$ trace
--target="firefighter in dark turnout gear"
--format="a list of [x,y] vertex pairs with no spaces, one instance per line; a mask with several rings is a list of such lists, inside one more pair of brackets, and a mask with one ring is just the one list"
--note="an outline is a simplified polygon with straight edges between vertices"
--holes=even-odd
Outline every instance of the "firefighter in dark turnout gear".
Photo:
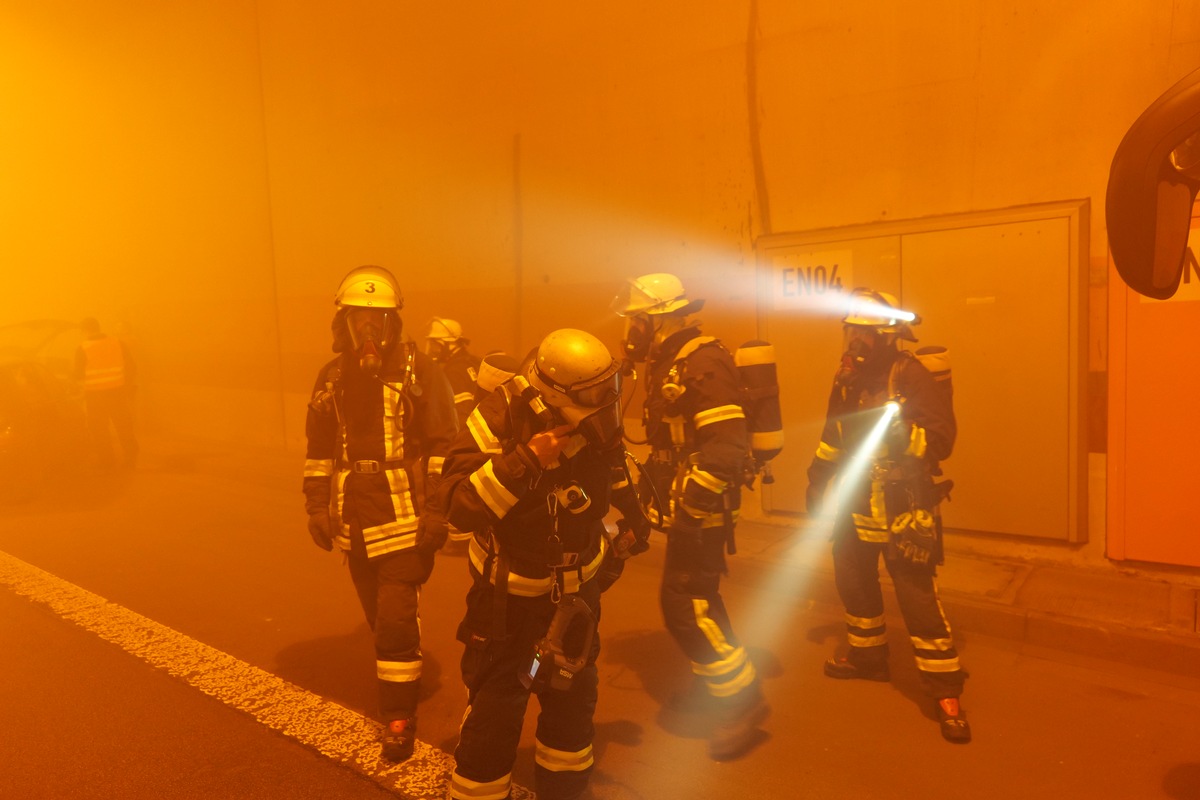
[[311,537],[320,548],[343,550],[361,604],[375,637],[381,718],[385,725],[382,755],[397,762],[412,755],[422,663],[418,614],[419,587],[430,575],[436,550],[446,541],[446,523],[434,512],[421,513],[424,498],[436,490],[445,456],[457,430],[451,389],[439,366],[401,337],[401,293],[393,275],[383,268],[368,265],[349,272],[337,291],[333,324],[335,359],[320,369],[306,419],[307,450],[303,485]]
[[[477,403],[478,388],[477,384],[482,360],[467,350],[469,339],[464,337],[461,323],[449,318],[435,317],[430,321],[425,334],[425,352],[441,365],[454,393],[455,409],[460,430],[464,428],[467,419]],[[464,532],[451,527],[449,534],[452,549],[461,548],[473,536],[469,531]]]
[[452,319],[435,317],[430,322],[425,335],[426,343],[425,352],[440,364],[454,392],[455,407],[460,429],[464,426],[467,418],[476,405],[476,386],[482,359],[474,355],[466,348],[470,340],[464,337],[461,324]]
[[678,278],[665,272],[636,277],[613,302],[613,310],[628,320],[624,354],[632,363],[646,362],[646,399],[644,411],[647,444],[652,448],[647,471],[656,476],[656,494],[663,505],[650,514],[669,531],[660,601],[667,628],[685,653],[718,715],[709,743],[709,755],[717,760],[738,756],[760,738],[757,729],[768,713],[754,666],[734,632],[720,592],[720,577],[727,571],[725,554],[734,552],[734,529],[750,446],[741,400],[739,376],[732,356],[718,340],[701,335],[698,323],[687,316],[701,307],[703,300],[689,301]]
[[[638,540],[624,555],[645,551],[650,525],[639,509],[625,464],[620,411],[620,377],[616,361],[598,338],[577,329],[560,329],[548,335],[509,380],[499,385],[472,413],[447,458],[442,493],[450,522],[459,529],[476,531],[469,545],[469,569],[473,579],[458,637],[466,646],[460,666],[469,697],[449,786],[449,797],[464,800],[507,797],[529,695],[536,694],[540,705],[536,734],[535,777],[537,798],[557,800],[580,797],[593,769],[593,716],[597,700],[599,639],[593,626],[600,617],[600,595],[618,572],[607,567],[618,555],[607,539],[604,518],[612,504],[625,514],[618,526],[633,525]],[[567,609],[579,614],[556,642],[552,623]],[[560,646],[561,655],[546,656]]]
[[[949,456],[957,437],[948,367],[934,373],[921,362],[928,358],[898,348],[898,339],[916,341],[908,324],[916,317],[900,310],[893,295],[860,289],[851,294],[851,308],[843,321],[847,348],[832,387],[822,439],[808,472],[807,505],[810,513],[818,511],[831,479],[837,477],[837,507],[833,513],[835,581],[844,606],[849,653],[826,661],[823,672],[831,678],[888,681],[890,676],[878,563],[881,555],[892,580],[925,688],[937,702],[936,709],[944,738],[954,742],[970,741],[970,728],[958,702],[965,678],[936,589],[935,574],[940,558],[940,503],[950,482],[935,484],[940,462]],[[860,452],[862,469],[849,467]]]

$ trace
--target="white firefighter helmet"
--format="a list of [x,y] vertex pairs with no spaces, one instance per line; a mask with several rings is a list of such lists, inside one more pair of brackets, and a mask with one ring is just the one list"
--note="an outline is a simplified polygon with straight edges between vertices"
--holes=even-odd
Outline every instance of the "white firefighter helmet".
[[554,331],[545,337],[523,366],[522,375],[547,404],[557,410],[561,417],[594,441],[609,440],[620,428],[620,404],[621,390],[619,364],[601,340],[586,331],[566,328]]
[[342,279],[335,296],[335,306],[339,308],[355,307],[403,309],[403,300],[397,280],[391,272],[384,268],[373,265],[365,265],[353,269]]
[[882,334],[895,334],[897,338],[913,341],[918,341],[911,331],[910,324],[918,324],[921,320],[917,315],[901,309],[898,299],[890,293],[860,287],[851,291],[847,312],[842,321],[844,325],[873,329]]
[[677,276],[667,273],[654,273],[627,280],[627,286],[614,298],[611,309],[620,316],[629,316],[639,314],[661,315],[668,314],[685,314],[700,310],[704,300],[689,301],[682,283]]
[[431,319],[425,338],[449,344],[460,343],[465,345],[470,342],[463,337],[463,330],[461,325],[458,321],[447,318],[435,317]]

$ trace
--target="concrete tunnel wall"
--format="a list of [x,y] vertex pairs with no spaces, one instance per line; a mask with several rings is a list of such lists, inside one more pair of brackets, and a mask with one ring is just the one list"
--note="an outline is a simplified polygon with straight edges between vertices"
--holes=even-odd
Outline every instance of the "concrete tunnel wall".
[[593,8],[527,1],[498,4],[216,0],[206,4],[0,0],[0,270],[0,321],[94,316],[129,339],[141,364],[140,422],[148,433],[301,451],[304,407],[316,369],[328,358],[332,291],[348,268],[380,263],[399,275],[406,296],[405,329],[414,337],[435,313],[462,320],[475,350],[523,351],[556,326],[583,327],[617,345],[621,327],[607,305],[624,277],[651,271],[676,271],[695,296],[707,297],[706,329],[734,343],[755,336],[754,246],[760,235],[1091,198],[1089,368],[1103,373],[1106,269],[1103,198],[1111,156],[1127,127],[1153,99],[1200,62],[1200,9],[1171,2],[966,3],[938,0],[905,9],[878,1],[847,7],[762,0],[604,4]]

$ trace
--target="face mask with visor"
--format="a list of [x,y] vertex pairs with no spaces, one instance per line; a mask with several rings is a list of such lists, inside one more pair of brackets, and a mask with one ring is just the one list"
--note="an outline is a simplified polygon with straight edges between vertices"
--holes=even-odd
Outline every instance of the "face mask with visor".
[[398,334],[399,325],[397,312],[393,309],[373,307],[347,307],[345,314],[346,328],[348,332],[355,352],[359,358],[361,369],[372,375],[377,375],[382,366],[382,354],[388,350]]
[[591,443],[605,448],[618,440],[622,432],[621,400],[621,377],[618,363],[614,362],[597,376],[568,385],[560,383],[540,369],[534,360],[527,372],[531,379],[528,384],[557,418],[570,425]]

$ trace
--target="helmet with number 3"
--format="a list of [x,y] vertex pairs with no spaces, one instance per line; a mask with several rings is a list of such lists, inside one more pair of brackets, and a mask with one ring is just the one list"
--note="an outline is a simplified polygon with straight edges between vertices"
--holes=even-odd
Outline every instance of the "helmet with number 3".
[[372,264],[352,269],[340,282],[334,300],[337,310],[332,325],[334,337],[333,348],[335,352],[353,351],[358,355],[362,369],[376,375],[382,364],[382,356],[399,340],[402,326],[398,311],[403,307],[403,300],[399,286],[393,274],[384,268]]
[[397,281],[390,271],[379,266],[367,265],[354,268],[342,279],[335,296],[335,306],[339,308],[350,307],[387,308],[399,310],[403,308],[403,298]]

